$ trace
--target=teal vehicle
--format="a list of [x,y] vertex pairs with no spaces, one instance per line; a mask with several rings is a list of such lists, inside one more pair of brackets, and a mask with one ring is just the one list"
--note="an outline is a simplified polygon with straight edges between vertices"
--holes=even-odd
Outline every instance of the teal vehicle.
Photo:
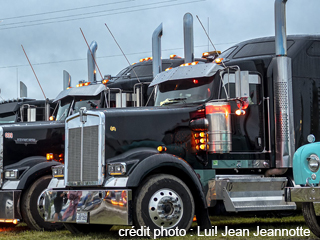
[[293,174],[295,185],[294,187],[288,187],[286,190],[286,198],[288,202],[298,202],[302,203],[302,209],[303,215],[307,224],[310,229],[316,236],[320,237],[320,169],[320,142],[314,142],[316,138],[312,135],[308,135],[308,140],[310,143],[299,148],[297,150],[294,155],[293,160]]

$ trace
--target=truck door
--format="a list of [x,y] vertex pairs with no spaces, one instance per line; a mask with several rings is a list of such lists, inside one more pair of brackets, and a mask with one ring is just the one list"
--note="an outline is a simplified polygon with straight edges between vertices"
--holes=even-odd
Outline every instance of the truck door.
[[[235,101],[231,101],[231,109],[232,139],[232,152],[260,152],[264,150],[266,145],[265,140],[265,122],[263,97],[262,80],[260,74],[250,72],[249,77],[249,97],[247,101],[248,105],[246,109],[244,109],[244,114],[240,115],[236,115],[236,111],[241,106]],[[221,99],[231,98],[229,99],[236,98],[235,79],[235,74],[224,74],[222,84]]]

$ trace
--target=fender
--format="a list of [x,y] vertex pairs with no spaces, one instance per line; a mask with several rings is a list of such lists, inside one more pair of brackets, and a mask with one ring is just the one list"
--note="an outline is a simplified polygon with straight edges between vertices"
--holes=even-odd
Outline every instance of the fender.
[[[44,175],[52,175],[52,171],[51,170],[52,166],[61,165],[61,163],[54,161],[49,161],[51,162],[46,161],[46,158],[42,157],[43,159],[43,161],[37,164],[26,170],[19,182],[17,189],[21,189],[21,190],[25,189],[33,182],[40,177]],[[37,159],[39,158],[38,156]]]
[[128,178],[127,187],[130,188],[137,187],[146,177],[154,172],[166,172],[179,177],[189,186],[192,193],[193,193],[196,209],[196,213],[198,224],[203,229],[211,229],[211,223],[209,217],[207,205],[202,185],[199,179],[191,166],[184,160],[170,154],[162,153],[158,153],[147,157],[138,163],[135,167],[130,169],[128,173]]

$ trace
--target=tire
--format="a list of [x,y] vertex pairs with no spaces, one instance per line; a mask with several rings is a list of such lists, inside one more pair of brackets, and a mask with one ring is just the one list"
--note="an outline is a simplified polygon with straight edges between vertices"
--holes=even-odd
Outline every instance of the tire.
[[74,234],[87,234],[91,232],[100,233],[105,233],[109,231],[111,229],[112,225],[91,224],[84,224],[68,223],[64,223],[65,228]]
[[188,230],[192,224],[195,210],[194,201],[191,192],[184,182],[175,176],[164,174],[158,174],[152,176],[145,180],[137,190],[135,197],[133,217],[136,228],[149,227],[151,235],[155,229],[159,229],[162,227],[167,230],[176,228],[181,229]]
[[315,235],[318,237],[320,237],[320,225],[319,227],[320,221],[320,216],[317,216],[315,212],[314,206],[312,202],[306,202],[302,203],[302,212],[307,225],[314,234]]
[[40,195],[47,187],[52,177],[53,176],[47,175],[41,177],[34,182],[25,192],[22,197],[21,208],[21,213],[23,220],[31,230],[44,230],[49,231],[58,230],[63,228],[63,223],[55,223],[45,222],[38,210],[37,203]]

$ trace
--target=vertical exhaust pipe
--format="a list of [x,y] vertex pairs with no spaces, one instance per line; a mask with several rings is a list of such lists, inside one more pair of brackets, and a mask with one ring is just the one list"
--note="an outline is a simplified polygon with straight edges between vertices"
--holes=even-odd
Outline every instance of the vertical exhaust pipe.
[[275,56],[272,61],[273,71],[274,106],[275,128],[275,149],[276,169],[271,169],[266,172],[265,176],[280,175],[284,173],[288,167],[292,167],[292,160],[295,149],[294,136],[292,129],[294,129],[292,83],[292,79],[291,58],[287,57],[287,47],[286,24],[285,3],[286,5],[287,0],[275,0],[275,36],[276,58]]
[[[97,43],[96,41],[92,41],[92,43],[90,45],[90,50],[88,49],[87,53],[88,71],[88,81],[91,82],[96,82],[96,72],[95,63],[94,59],[96,59],[96,51],[98,47]],[[94,60],[92,57],[93,54]]]
[[287,46],[286,25],[286,4],[287,0],[276,0],[275,3],[275,42],[276,56],[287,56]]
[[194,47],[193,28],[193,18],[192,14],[188,13],[186,13],[183,18],[184,37],[184,51],[185,63],[193,62],[194,60]]
[[63,90],[65,90],[70,87],[71,87],[71,75],[65,70],[63,70]]
[[155,30],[153,33],[152,38],[152,55],[153,59],[152,64],[153,62],[153,77],[155,77],[158,73],[162,72],[161,50],[161,38],[163,33],[163,29],[162,22]]
[[20,83],[20,98],[27,98],[27,87],[21,80]]

